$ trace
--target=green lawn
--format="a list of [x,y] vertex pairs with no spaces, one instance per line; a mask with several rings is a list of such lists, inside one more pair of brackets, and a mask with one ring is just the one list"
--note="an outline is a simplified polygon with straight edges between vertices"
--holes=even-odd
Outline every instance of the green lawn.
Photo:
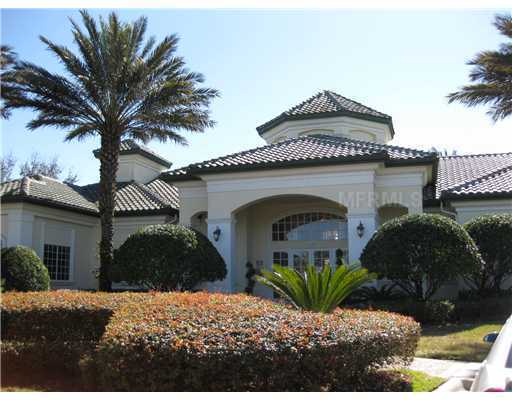
[[419,371],[415,371],[406,369],[402,369],[399,371],[407,375],[411,378],[413,392],[431,392],[445,382],[445,379],[439,377],[431,376],[425,373]]
[[484,360],[487,355],[491,345],[482,341],[485,335],[491,332],[501,330],[502,323],[484,323],[480,323],[457,324],[438,327],[424,327],[416,355],[418,357],[464,361],[473,362],[480,362]]

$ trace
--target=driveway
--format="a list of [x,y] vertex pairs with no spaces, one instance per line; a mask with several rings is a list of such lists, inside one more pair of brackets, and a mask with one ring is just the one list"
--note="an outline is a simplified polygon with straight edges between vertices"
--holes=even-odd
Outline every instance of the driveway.
[[459,377],[461,378],[466,377],[479,368],[480,363],[445,360],[441,360],[424,358],[415,358],[411,365],[408,367],[409,369],[423,372],[433,376],[441,377],[447,379],[454,377]]

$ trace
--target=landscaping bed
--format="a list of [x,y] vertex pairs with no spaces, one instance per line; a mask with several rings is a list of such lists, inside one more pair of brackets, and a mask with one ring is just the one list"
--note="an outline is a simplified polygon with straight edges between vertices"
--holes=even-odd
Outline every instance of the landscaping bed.
[[41,293],[6,293],[2,299],[2,357],[9,370],[3,369],[4,385],[15,381],[16,373],[37,377],[37,369],[53,369],[79,379],[83,386],[92,390],[166,390],[187,391],[230,390],[338,390],[360,389],[352,382],[376,371],[381,364],[398,361],[406,362],[413,357],[420,331],[419,325],[410,318],[390,313],[341,309],[331,314],[299,311],[288,306],[246,295],[229,295],[198,293],[168,293],[104,294],[64,291]]

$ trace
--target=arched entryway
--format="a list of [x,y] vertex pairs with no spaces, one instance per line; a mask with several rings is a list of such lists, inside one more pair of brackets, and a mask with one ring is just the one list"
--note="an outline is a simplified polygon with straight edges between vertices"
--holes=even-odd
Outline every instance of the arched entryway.
[[[305,266],[310,264],[321,268],[326,262],[335,266],[339,258],[348,261],[348,237],[347,208],[333,201],[314,196],[298,195],[288,195],[267,198],[251,203],[237,210],[234,214],[236,225],[236,267],[234,271],[234,291],[243,291],[247,283],[245,266],[249,261],[257,269],[271,269],[273,264],[277,264],[303,270]],[[255,294],[267,297],[272,296],[272,291],[258,284],[255,289]]]
[[408,208],[400,204],[392,203],[393,204],[388,204],[378,207],[378,216],[379,226],[386,222],[391,220],[408,214]]

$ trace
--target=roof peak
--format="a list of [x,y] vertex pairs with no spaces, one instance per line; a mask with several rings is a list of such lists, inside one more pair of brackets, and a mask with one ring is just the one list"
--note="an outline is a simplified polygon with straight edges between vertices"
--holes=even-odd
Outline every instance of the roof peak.
[[331,90],[322,90],[303,101],[293,106],[269,121],[261,125],[256,128],[260,135],[283,122],[290,120],[294,120],[343,116],[347,116],[389,124],[392,133],[393,132],[391,116],[378,111],[352,99],[343,96]]
[[[167,168],[171,167],[172,163],[166,159],[162,157],[146,145],[141,144],[132,138],[128,138],[121,141],[120,146],[120,150],[119,154],[121,155],[138,154],[151,160]],[[92,152],[97,158],[101,149],[99,148]]]

